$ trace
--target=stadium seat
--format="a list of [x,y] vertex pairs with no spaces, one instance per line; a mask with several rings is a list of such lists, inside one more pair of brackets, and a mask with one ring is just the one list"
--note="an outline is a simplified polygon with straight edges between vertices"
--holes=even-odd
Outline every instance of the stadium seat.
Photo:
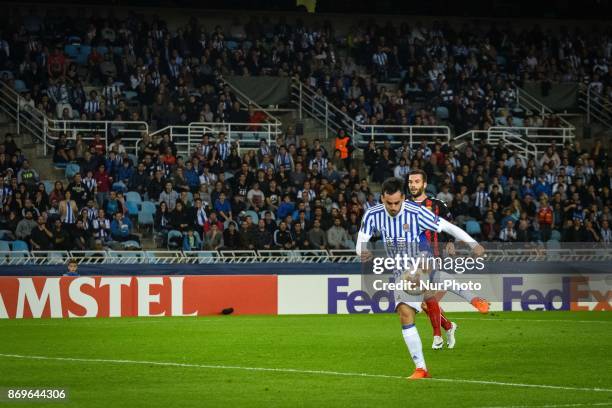
[[78,46],[78,54],[75,59],[77,63],[81,65],[85,65],[87,62],[88,57],[91,52],[91,46],[81,45],[82,46]]
[[351,239],[349,239],[344,241],[344,246],[348,249],[355,249],[356,245],[355,242]]
[[138,96],[137,92],[131,91],[124,91],[123,94],[126,100],[128,100],[128,101],[137,97]]
[[245,212],[245,216],[251,216],[252,220],[254,224],[257,224],[259,220],[259,216],[258,215],[255,211],[251,210],[246,210]]
[[17,240],[12,242],[12,250],[15,251],[28,251],[29,249],[28,245],[25,241],[19,240]]
[[45,180],[41,182],[44,184],[46,193],[49,194],[53,191],[54,187],[54,181],[49,180]]
[[133,202],[137,204],[141,204],[142,203],[142,199],[140,194],[138,192],[134,191],[128,191],[126,195],[126,201],[129,202]]
[[139,204],[133,201],[126,201],[126,205],[128,210],[128,214],[131,216],[138,216],[139,214],[139,207],[138,209]]
[[72,180],[72,179],[76,174],[80,172],[80,167],[78,164],[74,163],[70,163],[66,165],[65,172],[65,176],[68,180]]
[[64,51],[67,56],[72,59],[76,59],[80,53],[79,48],[80,50],[80,46],[75,44],[69,44],[64,47]]
[[118,181],[112,184],[112,190],[118,192],[123,192],[123,193],[127,192],[127,187],[123,181]]
[[[80,37],[75,35],[70,35],[67,40],[69,44],[74,45],[80,45],[82,41]],[[65,49],[66,52],[66,47]],[[65,46],[67,47],[69,46]]]
[[476,221],[472,220],[468,220],[466,223],[466,231],[469,235],[476,236],[480,236],[481,232],[481,228],[480,224]]
[[1,78],[5,76],[10,79],[14,78],[13,72],[12,72],[8,70],[4,70],[0,71],[0,78]]
[[226,42],[226,48],[231,51],[236,50],[234,49],[238,48],[238,43],[235,41],[229,40],[227,41]]
[[449,118],[449,113],[448,108],[447,108],[443,106],[438,106],[436,109],[436,115],[438,119],[443,120],[448,120]]
[[4,240],[0,241],[0,251],[5,252],[7,252],[11,250],[9,241],[5,241]]
[[22,80],[17,79],[15,80],[14,81],[14,89],[17,93],[21,93],[27,91],[27,88],[25,82]]
[[[167,239],[167,249],[171,250],[172,249],[177,249],[182,247],[182,243],[183,235],[180,231],[176,230],[172,230],[168,232]],[[180,239],[180,245],[178,242],[179,237]]]
[[153,213],[147,211],[143,211],[142,208],[138,213],[137,217],[138,225],[141,226],[149,226],[153,227],[154,223],[154,220]]
[[151,201],[142,201],[141,206],[141,211],[147,213],[154,215],[156,213],[157,209],[155,203]]

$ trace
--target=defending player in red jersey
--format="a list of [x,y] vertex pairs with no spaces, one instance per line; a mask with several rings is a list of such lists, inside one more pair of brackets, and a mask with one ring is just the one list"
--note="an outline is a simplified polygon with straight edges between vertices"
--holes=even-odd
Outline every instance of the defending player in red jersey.
[[[447,336],[447,344],[448,348],[454,348],[455,344],[455,332],[457,328],[457,324],[448,320],[439,304],[437,296],[429,296],[424,301],[423,309],[427,314],[433,329],[434,341],[433,339],[432,349],[441,349],[444,343],[441,333],[441,327],[445,329]],[[443,201],[436,198],[427,196],[425,192],[427,185],[427,176],[425,172],[421,170],[413,170],[408,177],[408,188],[413,201],[427,208],[440,217],[450,221],[452,217],[452,215],[447,205]],[[425,231],[423,235],[425,239],[429,242],[433,255],[437,257],[442,255],[444,248],[450,255],[454,254],[454,244],[443,234],[433,231]],[[484,299],[476,296],[470,292],[466,291],[463,293],[456,293],[468,301],[481,313],[488,313],[489,309],[489,303]],[[438,294],[440,298],[442,293]]]

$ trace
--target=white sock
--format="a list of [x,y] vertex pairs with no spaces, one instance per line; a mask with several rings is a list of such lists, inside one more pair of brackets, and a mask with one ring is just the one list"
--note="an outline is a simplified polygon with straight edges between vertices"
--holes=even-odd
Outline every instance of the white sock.
[[421,368],[426,369],[425,361],[423,353],[421,340],[417,329],[413,323],[409,325],[402,325],[402,334],[411,356],[411,357],[415,364],[416,368]]
[[[457,295],[463,298],[469,303],[477,296],[474,292],[467,290],[455,290],[449,289],[448,291]],[[444,281],[453,279],[453,276],[446,272],[440,271],[435,271],[432,281],[439,283]]]

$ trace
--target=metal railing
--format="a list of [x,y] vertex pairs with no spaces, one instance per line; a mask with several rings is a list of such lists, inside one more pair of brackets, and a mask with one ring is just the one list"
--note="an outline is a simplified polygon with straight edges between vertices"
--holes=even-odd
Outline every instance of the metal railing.
[[568,128],[573,135],[575,131],[575,127],[568,121],[564,117],[557,115],[554,111],[544,104],[534,96],[530,94],[520,87],[516,87],[516,100],[519,107],[533,112],[539,116],[543,121],[548,116],[552,116],[557,117],[560,121],[561,128]]
[[36,108],[24,104],[25,99],[5,83],[0,83],[0,109],[17,124],[17,134],[25,130],[32,136],[33,141],[42,144],[44,156],[54,148],[56,142],[62,134],[66,134],[69,140],[74,140],[79,133],[85,143],[94,139],[96,134],[99,134],[108,151],[109,142],[120,136],[128,154],[137,155],[140,142],[144,133],[154,137],[168,133],[177,146],[179,155],[189,155],[201,140],[204,133],[211,133],[215,139],[220,132],[226,133],[226,140],[237,143],[240,149],[250,149],[258,147],[261,139],[265,139],[271,146],[282,132],[282,125],[280,121],[258,105],[251,101],[255,108],[266,113],[266,121],[261,123],[192,123],[181,126],[169,126],[149,133],[149,123],[142,121],[100,121],[78,120],[60,120],[47,117],[45,113]]
[[215,141],[218,137],[219,133],[224,133],[226,141],[237,144],[240,155],[246,149],[255,149],[259,147],[261,139],[265,139],[270,147],[282,132],[281,122],[267,122],[255,124],[247,123],[205,123],[195,122],[188,125],[178,126],[168,126],[150,133],[150,136],[154,138],[167,133],[175,144],[177,148],[177,155],[184,157],[191,155],[202,139],[202,136],[207,133],[212,135],[211,142]]
[[[66,265],[71,258],[83,265],[114,264],[204,264],[299,263],[359,263],[360,259],[353,250],[263,250],[177,251],[155,250],[123,251],[111,250],[61,251],[0,251],[0,266],[39,265]],[[563,262],[582,261],[590,261],[607,262],[612,261],[612,252],[607,247],[589,248],[570,248],[556,249],[538,246],[529,248],[487,249],[487,262],[529,262],[554,260]],[[457,249],[457,255],[468,254],[469,251]]]
[[421,126],[399,125],[370,125],[360,124],[327,100],[327,98],[299,80],[294,79],[292,83],[292,102],[297,106],[300,120],[303,116],[304,112],[324,126],[326,139],[329,138],[329,131],[335,134],[342,129],[350,135],[354,146],[364,148],[370,140],[378,141],[389,140],[393,146],[401,145],[405,139],[409,140],[410,145],[417,145],[423,141],[432,142],[436,140],[440,140],[446,143],[451,140],[451,132],[449,126]]
[[594,121],[601,123],[608,128],[612,128],[612,101],[599,93],[593,91],[593,87],[590,86],[580,89],[578,93],[578,105],[586,114],[587,125]]
[[538,146],[530,141],[520,134],[503,129],[490,128],[487,130],[471,130],[453,138],[453,146],[460,149],[464,147],[469,143],[474,144],[481,141],[486,141],[487,145],[492,146],[498,146],[500,143],[517,151],[519,156],[527,161],[530,159],[537,158],[539,154]]
[[573,128],[559,127],[519,127],[493,126],[488,129],[488,132],[497,132],[502,131],[522,137],[525,141],[535,145],[539,152],[543,152],[553,143],[557,144],[561,146],[566,142],[571,142],[575,137]]
[[34,141],[42,144],[44,156],[48,154],[49,149],[53,149],[55,143],[59,138],[61,134],[66,134],[69,139],[75,139],[77,134],[80,134],[85,142],[93,140],[96,133],[100,135],[107,149],[110,141],[120,135],[128,154],[137,154],[137,141],[141,139],[143,133],[149,133],[149,127],[146,121],[101,121],[79,120],[63,120],[50,118],[43,111],[25,104],[25,99],[14,90],[7,83],[0,83],[0,108],[12,119],[16,122],[18,134],[24,130],[28,132]]

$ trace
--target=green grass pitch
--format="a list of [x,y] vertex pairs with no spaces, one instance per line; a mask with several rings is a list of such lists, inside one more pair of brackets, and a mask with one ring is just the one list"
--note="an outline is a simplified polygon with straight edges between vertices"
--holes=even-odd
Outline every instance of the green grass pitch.
[[[190,318],[90,319],[0,321],[0,387],[67,387],[70,393],[69,402],[50,406],[97,407],[404,407],[438,406],[457,407],[542,407],[603,406],[612,405],[612,314],[603,312],[513,312],[483,316],[473,313],[448,314],[459,325],[456,349],[431,350],[432,333],[426,316],[419,316],[417,325],[422,338],[428,367],[434,379],[409,382],[403,378],[412,372],[413,367],[401,335],[398,318],[394,315],[287,316],[222,316]],[[37,403],[0,403],[0,407],[45,406],[49,404]]]

